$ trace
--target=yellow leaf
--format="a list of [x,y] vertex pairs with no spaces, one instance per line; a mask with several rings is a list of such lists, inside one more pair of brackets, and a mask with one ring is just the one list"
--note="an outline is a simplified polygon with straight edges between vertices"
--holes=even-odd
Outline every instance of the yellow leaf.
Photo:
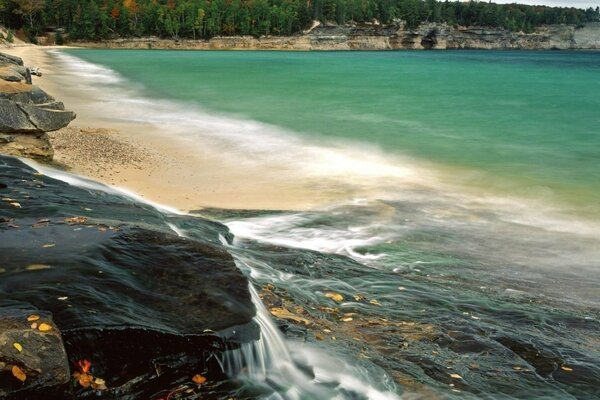
[[369,303],[375,305],[380,305],[379,301],[374,299],[372,300],[370,300]]
[[32,264],[28,266],[25,269],[30,271],[39,270],[50,269],[51,267],[49,265],[41,264]]
[[572,372],[573,370],[572,368],[565,366],[561,366],[561,369],[564,371],[568,372]]
[[463,379],[462,376],[458,375],[460,374],[452,373],[454,374],[450,374],[450,377],[454,379]]
[[40,319],[40,316],[38,315],[32,314],[34,315],[31,315],[27,317],[27,321],[30,322],[36,321]]
[[47,332],[52,330],[52,326],[46,323],[41,323],[38,328],[39,331],[43,332]]
[[91,385],[93,389],[98,390],[107,390],[106,384],[104,379],[99,378],[95,378]]
[[344,298],[341,294],[333,292],[326,292],[325,295],[326,297],[331,299],[337,302],[341,302],[345,299]]
[[13,343],[14,348],[19,352],[22,352],[23,348],[21,344],[17,342]]
[[345,322],[349,322],[353,320],[353,318],[351,317],[346,317],[348,318],[343,318],[342,321]]
[[27,375],[26,374],[22,369],[17,366],[13,366],[11,371],[14,377],[23,382],[27,379]]
[[200,385],[206,382],[207,378],[199,374],[197,374],[192,377],[192,381],[197,384]]

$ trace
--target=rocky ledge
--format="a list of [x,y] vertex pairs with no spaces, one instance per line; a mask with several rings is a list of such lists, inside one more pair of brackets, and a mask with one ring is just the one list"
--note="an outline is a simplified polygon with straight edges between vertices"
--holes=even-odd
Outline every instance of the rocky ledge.
[[65,110],[64,104],[58,101],[38,87],[32,84],[32,75],[42,75],[36,68],[25,67],[22,59],[0,52],[0,152],[7,154],[37,159],[43,161],[52,161],[53,150],[46,133],[60,129],[68,125],[75,117],[75,113]]
[[[150,206],[113,193],[92,181],[80,181],[81,188],[40,174],[13,157],[0,156],[0,399],[73,399],[98,398],[125,399],[206,398],[217,399],[236,398],[235,385],[223,372],[219,362],[224,352],[257,339],[260,331],[253,320],[255,310],[246,279],[221,241],[232,239],[225,226],[201,218],[163,213]],[[176,234],[176,230],[186,230],[188,239]]]

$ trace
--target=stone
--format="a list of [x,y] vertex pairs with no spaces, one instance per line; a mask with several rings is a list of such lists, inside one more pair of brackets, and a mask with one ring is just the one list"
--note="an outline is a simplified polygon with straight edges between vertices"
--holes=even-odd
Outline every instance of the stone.
[[37,86],[31,84],[31,75],[41,76],[39,69],[33,67],[29,68],[25,67],[22,59],[0,52],[0,152],[11,155],[33,158],[42,161],[51,161],[54,154],[46,132],[56,131],[67,126],[76,116],[74,112],[66,111],[63,103],[58,101]]
[[53,160],[54,152],[48,136],[46,133],[34,135],[30,134],[8,134],[0,133],[0,153],[16,156],[31,158],[38,161],[49,162]]
[[[14,395],[34,388],[39,391],[49,388],[53,389],[69,382],[70,372],[66,353],[60,331],[55,325],[49,312],[38,310],[30,305],[18,303],[0,304],[0,377],[0,399],[10,394]],[[38,315],[40,318],[38,322],[46,324],[53,329],[43,332],[38,329],[32,329],[31,324],[27,318],[32,315]],[[15,366],[26,375],[24,383],[12,374]]]

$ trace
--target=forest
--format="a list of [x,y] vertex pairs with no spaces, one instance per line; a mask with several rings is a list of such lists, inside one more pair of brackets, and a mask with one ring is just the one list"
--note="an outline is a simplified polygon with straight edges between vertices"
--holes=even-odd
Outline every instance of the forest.
[[339,24],[358,23],[377,23],[388,24],[402,20],[406,22],[408,28],[414,28],[424,22],[444,22],[451,25],[499,27],[514,31],[530,32],[541,25],[558,24],[580,25],[587,22],[600,20],[600,7],[584,9],[513,4],[498,4],[480,1],[392,0],[0,0],[0,18],[3,25],[13,30],[21,29],[35,42],[35,37],[47,31],[57,31],[57,41],[63,41],[63,35],[68,35],[69,40],[99,40],[122,37],[158,36],[168,38],[204,39],[216,36],[241,35],[289,35],[298,33],[310,26],[313,20]]

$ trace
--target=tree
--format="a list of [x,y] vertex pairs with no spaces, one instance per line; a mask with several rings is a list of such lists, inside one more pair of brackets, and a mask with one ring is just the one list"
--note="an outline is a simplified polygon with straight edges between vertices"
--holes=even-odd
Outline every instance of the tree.
[[44,0],[11,0],[18,6],[13,12],[22,16],[27,22],[29,26],[31,34],[38,33],[35,24],[35,18],[38,13],[44,8]]

